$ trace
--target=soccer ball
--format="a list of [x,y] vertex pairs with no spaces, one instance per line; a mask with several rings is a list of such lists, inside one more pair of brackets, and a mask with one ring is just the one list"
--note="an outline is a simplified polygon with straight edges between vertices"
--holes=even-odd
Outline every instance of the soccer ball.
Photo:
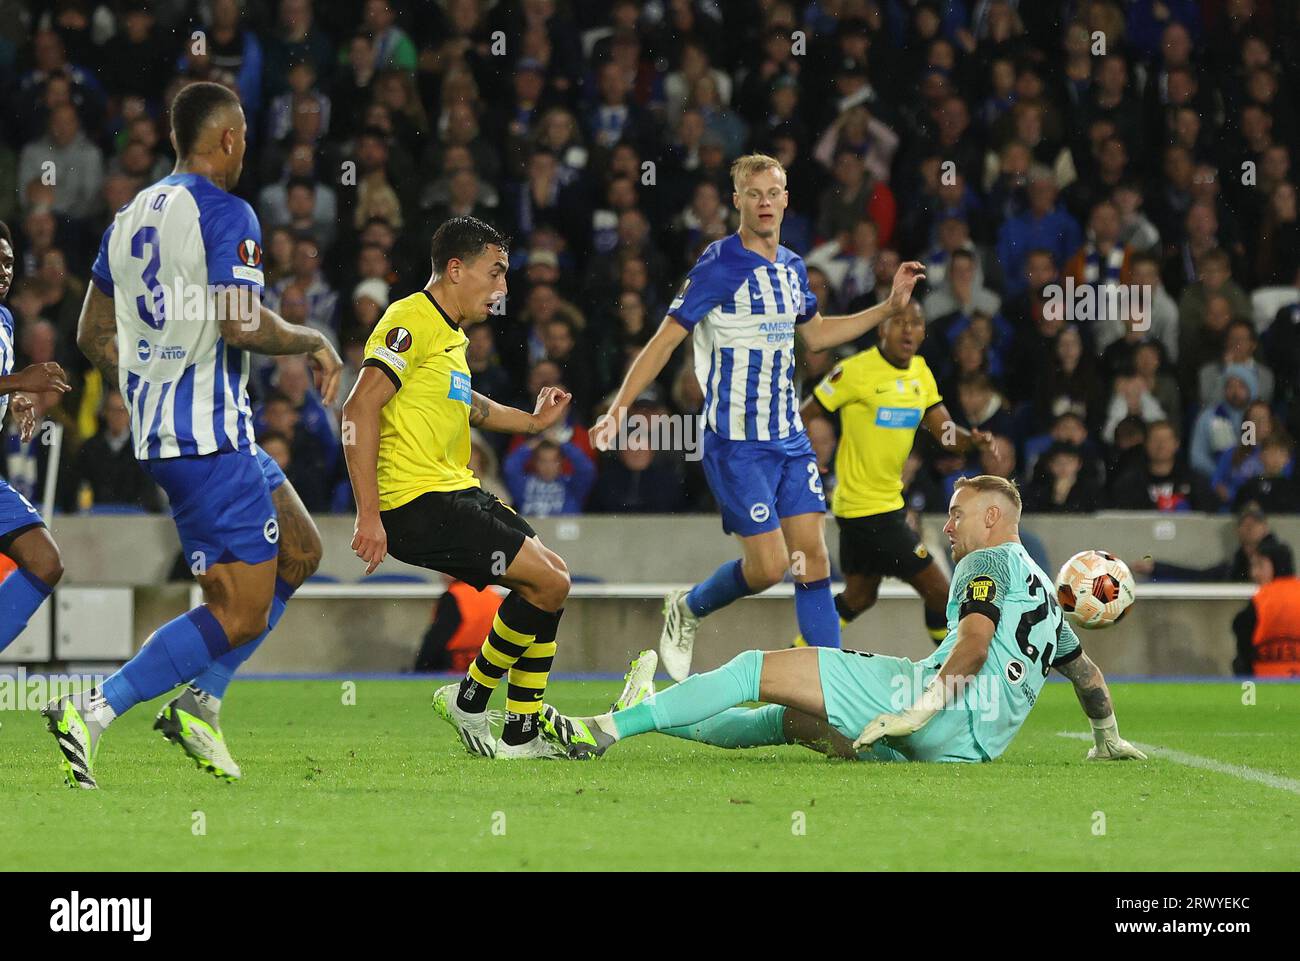
[[1085,629],[1096,629],[1109,627],[1123,618],[1135,599],[1135,582],[1127,565],[1113,554],[1099,550],[1086,550],[1076,554],[1063,565],[1056,578],[1057,598],[1076,626]]

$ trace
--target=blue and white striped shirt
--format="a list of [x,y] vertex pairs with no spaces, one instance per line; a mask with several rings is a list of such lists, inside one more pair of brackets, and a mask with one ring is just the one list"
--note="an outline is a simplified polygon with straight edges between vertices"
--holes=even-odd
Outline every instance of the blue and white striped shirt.
[[817,298],[810,290],[803,260],[788,248],[778,247],[775,263],[745,247],[736,233],[708,245],[667,310],[669,315],[693,333],[695,371],[705,395],[703,414],[706,427],[723,439],[761,441],[783,439],[803,432],[794,380],[795,327],[818,313]]
[[260,225],[250,205],[196,174],[174,174],[143,190],[119,211],[105,234],[91,274],[98,289],[114,298],[120,377],[130,414],[135,455],[140,460],[250,450],[253,443],[252,413],[246,389],[249,373],[249,354],[225,343],[216,305],[222,288],[241,286],[240,294],[260,293],[263,283]]

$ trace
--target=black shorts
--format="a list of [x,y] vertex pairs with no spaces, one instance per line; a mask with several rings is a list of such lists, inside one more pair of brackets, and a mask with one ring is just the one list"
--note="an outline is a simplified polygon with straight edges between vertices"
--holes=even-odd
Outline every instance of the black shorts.
[[397,508],[380,512],[388,541],[388,552],[401,561],[447,574],[480,589],[499,581],[528,538],[535,536],[535,532],[527,522],[493,495],[478,487],[452,492],[428,492]]
[[867,576],[892,576],[906,580],[914,577],[931,564],[933,560],[920,537],[906,522],[906,509],[875,515],[852,518],[835,517],[840,533],[840,566],[843,573]]

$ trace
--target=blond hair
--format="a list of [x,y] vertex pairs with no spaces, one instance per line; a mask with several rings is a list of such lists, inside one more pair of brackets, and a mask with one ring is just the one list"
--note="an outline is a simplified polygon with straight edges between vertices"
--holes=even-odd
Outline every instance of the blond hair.
[[773,157],[762,153],[754,153],[737,158],[729,169],[735,191],[739,193],[743,183],[753,176],[765,170],[774,169],[780,173],[782,179],[786,179],[786,172],[780,161]]
[[1019,517],[1022,509],[1022,499],[1016,483],[1012,480],[998,476],[985,474],[972,477],[966,477],[958,478],[954,485],[954,491],[969,488],[981,493],[992,493],[999,494],[1014,505],[1016,516]]

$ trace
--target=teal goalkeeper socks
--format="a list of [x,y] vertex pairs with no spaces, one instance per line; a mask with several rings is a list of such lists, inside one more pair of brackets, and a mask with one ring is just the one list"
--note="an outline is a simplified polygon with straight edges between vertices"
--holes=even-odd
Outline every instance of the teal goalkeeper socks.
[[762,651],[752,650],[739,654],[725,665],[713,671],[689,677],[685,681],[651,697],[632,708],[614,713],[612,717],[618,738],[695,724],[740,704],[758,699],[763,656]]
[[734,749],[789,744],[782,729],[786,709],[783,705],[769,704],[754,709],[733,707],[695,724],[663,729],[659,733],[724,748]]

